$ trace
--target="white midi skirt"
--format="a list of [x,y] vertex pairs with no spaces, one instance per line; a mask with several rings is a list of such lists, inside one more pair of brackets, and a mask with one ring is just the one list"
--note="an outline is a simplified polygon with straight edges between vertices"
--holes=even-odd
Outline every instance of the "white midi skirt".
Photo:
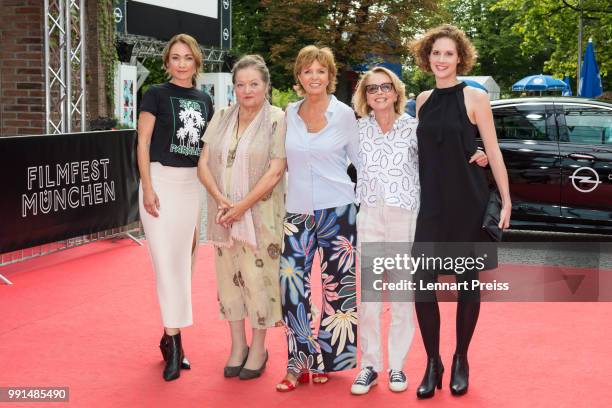
[[193,248],[194,236],[196,240],[195,250],[198,247],[197,242],[201,203],[200,185],[196,167],[169,167],[153,161],[150,166],[152,185],[159,199],[160,205],[158,217],[153,217],[144,209],[142,183],[139,187],[139,204],[140,216],[144,229],[156,277],[157,291],[163,325],[168,328],[180,328],[192,325],[191,279],[196,252]]

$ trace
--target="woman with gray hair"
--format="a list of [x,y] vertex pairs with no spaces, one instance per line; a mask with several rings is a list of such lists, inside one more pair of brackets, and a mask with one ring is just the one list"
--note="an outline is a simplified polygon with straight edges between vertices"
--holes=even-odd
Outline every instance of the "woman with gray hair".
[[[270,76],[264,61],[259,55],[246,55],[233,66],[232,76],[237,98],[237,104],[216,111],[203,139],[205,143],[198,167],[198,174],[208,193],[208,238],[214,246],[220,317],[229,321],[232,344],[231,352],[224,370],[224,377],[239,377],[244,380],[259,377],[266,366],[268,355],[265,345],[266,330],[282,320],[279,287],[279,267],[283,228],[285,183],[283,176],[286,168],[285,143],[285,114],[281,109],[271,106],[267,98],[270,87]],[[247,316],[253,331],[251,346],[247,344],[244,321]]]

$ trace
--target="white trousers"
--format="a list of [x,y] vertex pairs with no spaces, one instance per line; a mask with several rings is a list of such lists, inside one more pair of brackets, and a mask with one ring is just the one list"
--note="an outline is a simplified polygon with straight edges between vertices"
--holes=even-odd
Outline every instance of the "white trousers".
[[200,219],[201,198],[196,166],[183,168],[164,166],[154,161],[150,166],[152,186],[160,201],[159,217],[154,217],[144,210],[142,184],[139,188],[139,210],[156,276],[157,290],[163,325],[167,328],[180,328],[192,325],[191,279],[197,247],[192,251],[194,238],[197,239]]
[[[376,207],[361,206],[358,215],[357,223],[359,243],[368,242],[413,242],[416,224],[417,212],[403,209],[399,207],[388,206],[380,202]],[[411,345],[415,330],[413,314],[414,310],[414,302],[410,301],[390,302],[391,318],[388,335],[388,368],[396,370],[403,370],[405,359]],[[361,368],[372,366],[375,371],[380,372],[384,369],[382,348],[381,323],[381,315],[383,302],[361,302],[359,308],[359,340],[361,355]]]

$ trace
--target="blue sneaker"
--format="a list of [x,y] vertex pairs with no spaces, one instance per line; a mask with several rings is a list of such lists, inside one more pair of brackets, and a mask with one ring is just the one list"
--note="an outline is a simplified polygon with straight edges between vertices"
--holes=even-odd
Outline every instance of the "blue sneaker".
[[408,386],[408,382],[406,377],[403,371],[399,370],[389,370],[389,389],[394,392],[402,392],[406,390]]
[[362,369],[358,374],[354,382],[351,387],[351,393],[355,395],[362,395],[368,393],[371,387],[377,384],[378,374],[373,369],[373,367],[369,366]]

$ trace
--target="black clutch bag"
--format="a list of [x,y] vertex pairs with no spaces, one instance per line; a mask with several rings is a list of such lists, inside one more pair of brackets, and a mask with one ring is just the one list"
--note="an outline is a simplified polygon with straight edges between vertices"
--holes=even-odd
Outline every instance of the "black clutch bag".
[[502,237],[502,229],[499,228],[500,217],[501,207],[501,199],[498,191],[496,189],[490,193],[489,199],[484,216],[482,224],[482,228],[489,234],[492,240],[497,242],[501,241]]

